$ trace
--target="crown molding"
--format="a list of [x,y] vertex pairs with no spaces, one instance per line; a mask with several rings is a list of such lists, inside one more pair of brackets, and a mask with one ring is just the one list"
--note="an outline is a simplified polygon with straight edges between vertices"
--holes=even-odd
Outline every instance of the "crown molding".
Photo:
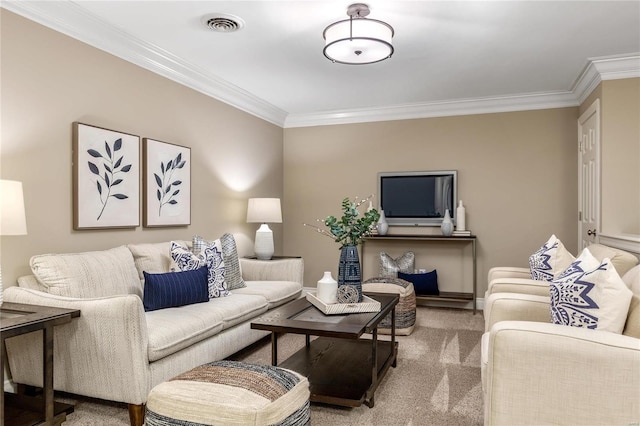
[[420,103],[377,108],[355,109],[304,114],[289,114],[285,122],[285,128],[302,127],[385,121],[454,116],[545,109],[577,106],[578,102],[571,91],[548,93],[535,93],[510,96],[480,98],[424,103]]
[[283,126],[287,113],[271,104],[234,85],[207,72],[152,44],[136,38],[124,31],[107,23],[74,2],[66,1],[44,1],[40,2],[20,1],[1,1],[1,7],[118,57],[237,108],[281,127]]
[[640,53],[605,57],[590,58],[570,90],[546,93],[532,93],[507,96],[466,99],[399,105],[373,108],[337,110],[312,113],[290,114],[268,102],[152,44],[136,38],[124,31],[109,24],[72,1],[24,1],[2,0],[1,7],[160,75],[283,128],[288,128],[452,116],[569,107],[580,105],[601,82],[605,80],[640,77]]
[[572,87],[572,91],[575,95],[581,105],[593,91],[602,81],[629,78],[640,78],[640,53],[632,54],[590,58]]

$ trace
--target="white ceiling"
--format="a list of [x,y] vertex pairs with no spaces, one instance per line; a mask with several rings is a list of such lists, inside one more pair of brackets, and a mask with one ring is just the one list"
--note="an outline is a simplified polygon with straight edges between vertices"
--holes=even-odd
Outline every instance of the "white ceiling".
[[[376,64],[355,66],[330,63],[323,55],[323,28],[335,21],[347,18],[346,9],[350,1],[284,1],[3,1],[1,6],[284,127],[552,107],[577,105],[601,79],[640,77],[640,1],[421,1],[369,0],[370,18],[386,21],[395,28],[393,58]],[[214,33],[201,22],[202,16],[219,12],[239,16],[247,23],[244,29],[233,33]]]

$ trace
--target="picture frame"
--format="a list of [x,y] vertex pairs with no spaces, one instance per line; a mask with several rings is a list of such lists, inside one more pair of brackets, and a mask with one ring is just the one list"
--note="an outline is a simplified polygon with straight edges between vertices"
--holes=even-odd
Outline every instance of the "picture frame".
[[73,230],[83,230],[113,228],[134,228],[140,226],[140,136],[134,135],[74,121],[72,129],[73,171]]
[[191,215],[190,203],[191,199],[191,148],[148,138],[143,138],[143,185],[144,189],[143,204],[143,227],[159,227],[182,226],[190,225]]

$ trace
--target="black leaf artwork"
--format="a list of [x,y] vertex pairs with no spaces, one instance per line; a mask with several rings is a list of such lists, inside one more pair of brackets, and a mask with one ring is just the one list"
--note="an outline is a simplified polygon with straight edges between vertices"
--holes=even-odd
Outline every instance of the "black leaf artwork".
[[[88,161],[89,170],[97,177],[96,185],[102,206],[99,214],[96,220],[100,220],[104,212],[110,198],[114,198],[118,200],[124,200],[130,198],[125,194],[120,193],[114,194],[110,194],[113,187],[122,183],[123,179],[115,176],[121,173],[126,173],[130,171],[132,166],[131,164],[121,166],[124,156],[121,156],[114,162],[114,153],[122,148],[122,138],[115,140],[112,147],[105,141],[105,155],[94,149],[86,150],[91,157],[102,160],[101,164]],[[104,175],[101,174],[99,166],[104,169]]]
[[181,179],[175,179],[173,176],[177,169],[183,168],[187,161],[182,160],[182,155],[180,152],[176,158],[169,160],[165,165],[164,161],[160,163],[160,168],[161,174],[154,173],[154,175],[157,187],[157,197],[159,204],[158,215],[162,216],[162,208],[165,204],[174,205],[179,204],[179,201],[176,199],[180,192],[180,188],[176,188],[182,184]]

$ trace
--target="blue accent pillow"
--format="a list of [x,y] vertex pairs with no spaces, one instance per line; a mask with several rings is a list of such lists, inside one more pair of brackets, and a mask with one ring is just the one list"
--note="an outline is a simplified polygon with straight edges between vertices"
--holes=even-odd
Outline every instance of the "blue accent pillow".
[[403,279],[412,283],[414,287],[415,295],[439,295],[438,283],[436,270],[432,271],[427,273],[411,274],[407,274],[402,272],[398,272],[398,278]]
[[143,305],[145,311],[151,311],[165,308],[182,306],[190,304],[205,302],[209,301],[208,286],[208,268],[204,266],[198,269],[188,271],[153,274],[143,271],[144,279]]

